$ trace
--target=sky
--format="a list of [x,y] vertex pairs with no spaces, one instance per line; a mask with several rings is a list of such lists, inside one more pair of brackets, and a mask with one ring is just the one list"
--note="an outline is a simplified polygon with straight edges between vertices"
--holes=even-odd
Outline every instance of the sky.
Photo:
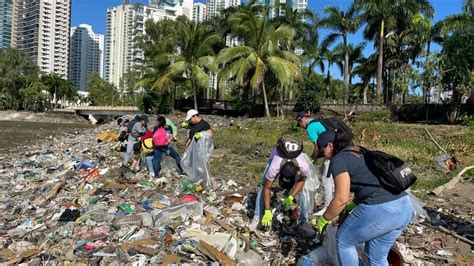
[[[123,3],[123,0],[72,0],[72,16],[71,20],[72,26],[77,26],[80,24],[91,24],[95,33],[105,33],[106,21],[106,12],[107,8],[117,6]],[[431,0],[430,2],[436,11],[433,20],[433,24],[447,16],[454,14],[461,13],[461,9],[463,0]],[[323,10],[325,6],[331,5],[345,9],[353,0],[309,0],[309,8],[316,11],[320,18],[324,16]],[[349,36],[349,43],[359,44],[363,41],[361,28],[358,32]],[[365,56],[371,54],[374,48],[372,43],[368,42],[364,51]],[[320,41],[331,31],[323,29],[320,29]],[[331,69],[331,73],[340,77],[340,72],[335,65]],[[144,3],[148,3],[148,0],[131,0],[132,3],[140,2]],[[441,49],[439,46],[434,45],[433,51]],[[205,0],[198,0],[194,2],[205,2]]]

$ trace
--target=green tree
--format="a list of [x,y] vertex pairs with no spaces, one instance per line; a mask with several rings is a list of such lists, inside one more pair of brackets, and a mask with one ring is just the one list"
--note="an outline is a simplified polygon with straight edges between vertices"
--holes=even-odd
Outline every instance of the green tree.
[[116,94],[116,89],[114,85],[104,80],[96,73],[91,73],[88,79],[87,86],[89,94],[89,100],[92,105],[105,106],[110,105],[114,106],[118,102],[118,98]]
[[4,49],[0,49],[0,108],[18,110],[22,105],[22,96],[19,90],[26,87],[39,78],[38,77],[39,71],[36,65],[32,64],[27,54],[20,50],[13,48],[8,48]]
[[248,82],[253,90],[261,89],[262,93],[266,116],[270,116],[268,103],[267,90],[265,86],[265,81],[268,75],[277,80],[281,86],[289,86],[293,84],[295,80],[301,77],[300,61],[296,55],[291,51],[285,51],[281,47],[289,47],[295,35],[295,31],[291,27],[285,26],[274,26],[270,21],[267,7],[261,15],[250,11],[243,11],[235,13],[230,17],[229,22],[232,26],[234,31],[242,41],[242,45],[223,49],[218,55],[217,63],[224,67],[219,73],[220,82],[226,81],[234,78],[241,86]]
[[377,78],[376,97],[376,102],[380,103],[382,93],[382,89],[384,60],[384,41],[387,36],[395,33],[395,29],[403,29],[407,27],[412,17],[416,14],[420,13],[430,18],[434,12],[432,7],[427,0],[381,0],[377,1],[367,0],[355,0],[356,7],[363,11],[362,18],[367,25],[364,31],[364,37],[375,42],[378,48]]
[[59,99],[68,100],[74,100],[77,96],[77,92],[72,82],[68,80],[62,79],[59,75],[54,73],[50,73],[41,77],[42,83],[47,86],[49,92],[54,98],[54,107],[57,108]]
[[349,83],[349,51],[347,38],[349,34],[355,33],[359,28],[361,24],[361,20],[360,18],[359,11],[353,2],[345,12],[335,7],[329,6],[324,9],[324,11],[327,15],[327,17],[322,19],[320,23],[323,26],[333,30],[323,41],[322,46],[324,47],[328,47],[341,37],[343,42],[344,62],[344,72],[343,70],[344,82],[347,90]]
[[48,91],[48,87],[41,82],[35,81],[27,87],[20,89],[20,93],[23,99],[23,108],[26,110],[39,111],[44,110],[47,105],[51,100],[50,95]]
[[461,96],[472,90],[474,81],[474,25],[473,25],[462,30],[458,30],[444,40],[441,56],[442,72],[441,70],[442,82],[445,89],[453,91],[453,95],[452,100],[455,105],[459,105],[461,102]]
[[194,21],[190,21],[185,17],[181,17],[178,21],[178,41],[176,44],[180,53],[176,54],[165,53],[160,56],[155,60],[163,60],[164,64],[169,64],[164,71],[164,74],[160,76],[152,86],[155,89],[169,89],[175,79],[185,78],[190,80],[194,101],[194,107],[198,109],[197,100],[197,94],[199,89],[207,87],[209,83],[209,76],[207,71],[212,71],[217,72],[214,62],[214,46],[221,40],[218,35],[210,32],[205,32],[200,23]]

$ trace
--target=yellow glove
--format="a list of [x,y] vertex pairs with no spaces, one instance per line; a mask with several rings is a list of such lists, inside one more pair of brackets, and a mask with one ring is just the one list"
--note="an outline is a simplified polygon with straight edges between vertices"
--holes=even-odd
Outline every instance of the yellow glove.
[[265,227],[269,227],[271,225],[273,216],[271,210],[265,210],[265,213],[261,221],[262,225]]
[[187,121],[183,121],[181,124],[181,125],[183,128],[187,128],[189,126],[189,122]]
[[198,132],[194,134],[194,138],[196,139],[200,139],[202,137],[202,133],[200,132]]
[[348,213],[354,209],[357,205],[354,201],[352,201],[346,205],[344,209],[347,213]]
[[330,221],[326,220],[322,214],[318,219],[316,223],[316,226],[318,230],[319,234],[322,234],[324,230],[328,223],[329,225]]
[[284,211],[287,211],[292,208],[293,204],[293,199],[294,199],[292,195],[290,195],[284,200],[283,204],[284,202]]

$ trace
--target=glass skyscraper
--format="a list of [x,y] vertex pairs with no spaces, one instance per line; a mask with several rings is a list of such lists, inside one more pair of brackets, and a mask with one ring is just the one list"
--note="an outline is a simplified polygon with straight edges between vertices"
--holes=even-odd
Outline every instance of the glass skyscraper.
[[6,48],[11,46],[12,28],[12,16],[13,0],[0,0],[0,49],[2,48]]

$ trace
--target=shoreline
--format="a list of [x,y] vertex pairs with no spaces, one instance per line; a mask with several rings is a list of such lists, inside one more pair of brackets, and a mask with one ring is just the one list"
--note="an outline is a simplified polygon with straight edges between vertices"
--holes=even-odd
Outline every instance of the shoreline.
[[82,117],[75,114],[69,114],[63,113],[65,114],[54,112],[44,112],[38,113],[26,111],[0,111],[0,122],[38,122],[42,123],[47,122],[47,123],[76,124],[91,124],[88,120]]

